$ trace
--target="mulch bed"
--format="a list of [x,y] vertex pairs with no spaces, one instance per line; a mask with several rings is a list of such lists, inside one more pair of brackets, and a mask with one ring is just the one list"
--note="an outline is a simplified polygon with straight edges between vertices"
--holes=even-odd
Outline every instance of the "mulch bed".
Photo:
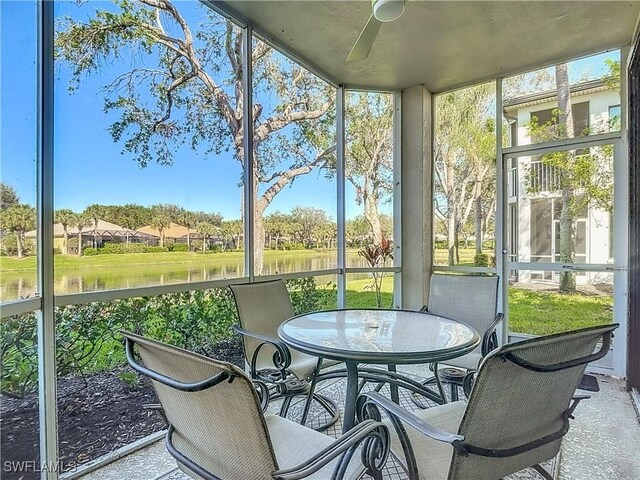
[[[143,405],[158,403],[150,382],[137,376],[128,366],[112,372],[94,374],[82,377],[67,377],[58,380],[58,411],[59,457],[64,470],[72,469],[155,432],[162,430],[165,426],[158,413],[144,409]],[[1,453],[1,478],[5,480],[37,480],[40,473],[33,467],[39,463],[38,441],[38,400],[36,391],[19,400],[0,395]],[[244,360],[242,348],[238,341],[220,342],[212,356],[231,362],[243,368]],[[10,471],[6,462],[31,462],[36,464],[28,464],[29,471]]]

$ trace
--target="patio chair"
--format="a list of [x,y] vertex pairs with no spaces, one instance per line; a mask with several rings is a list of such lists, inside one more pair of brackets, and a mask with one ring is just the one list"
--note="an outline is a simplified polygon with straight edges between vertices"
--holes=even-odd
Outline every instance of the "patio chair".
[[[434,373],[434,379],[429,379],[426,383],[436,383],[442,397],[445,398],[442,383],[449,383],[452,402],[458,400],[458,386],[462,384],[463,379],[467,370],[477,370],[482,358],[498,346],[496,329],[503,317],[503,313],[497,313],[497,301],[499,277],[495,276],[440,274],[433,274],[430,281],[428,304],[423,307],[421,311],[462,322],[474,328],[482,337],[482,341],[478,347],[468,354],[446,361],[447,368],[440,369],[438,364],[430,365]],[[413,395],[414,402],[422,408],[428,408]]]
[[[321,480],[332,478],[356,479],[365,471],[377,479],[381,479],[381,471],[389,451],[389,431],[384,424],[371,420],[359,424],[339,438],[335,439],[276,415],[264,415],[263,411],[268,403],[268,390],[262,382],[254,381],[260,388],[260,392],[256,391],[251,379],[240,369],[226,362],[215,360],[130,333],[122,332],[125,338],[127,359],[132,368],[141,374],[150,378],[159,398],[161,411],[168,424],[166,443],[169,453],[177,460],[179,468],[192,478],[208,480],[226,480],[271,479],[292,480],[306,478]],[[134,344],[142,361],[142,365],[135,359]],[[353,458],[360,449],[361,462]]]
[[[587,364],[604,356],[609,349],[612,332],[618,325],[612,324],[573,331],[505,345],[487,355],[482,362],[468,401],[460,401],[438,406],[412,414],[377,393],[367,393],[358,398],[358,418],[380,418],[378,408],[386,412],[395,431],[392,435],[392,452],[404,454],[411,479],[454,480],[470,479],[479,480],[493,480],[532,466],[545,480],[553,477],[539,465],[558,455],[562,438],[568,430],[569,422],[578,403],[589,396],[573,396]],[[601,339],[601,344],[595,354],[596,346]]]
[[307,397],[300,423],[306,424],[312,401],[316,401],[330,416],[328,421],[316,427],[317,430],[323,430],[334,424],[339,419],[339,410],[335,401],[314,392],[321,369],[339,363],[312,356],[288,348],[278,337],[277,328],[286,320],[294,316],[294,312],[286,285],[282,280],[275,280],[245,284],[230,285],[238,311],[240,326],[233,329],[242,335],[245,355],[251,378],[259,379],[275,387],[277,396],[284,396],[279,415],[286,417],[293,398],[302,395]]

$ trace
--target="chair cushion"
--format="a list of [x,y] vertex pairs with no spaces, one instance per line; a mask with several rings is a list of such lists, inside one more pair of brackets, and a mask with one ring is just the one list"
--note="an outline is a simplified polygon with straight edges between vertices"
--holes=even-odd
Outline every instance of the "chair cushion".
[[[278,464],[279,469],[288,469],[303,464],[320,451],[333,443],[336,439],[276,415],[267,415],[265,419]],[[357,479],[363,474],[364,468],[360,460],[360,456],[357,452],[353,455],[343,479]],[[330,478],[340,456],[320,470],[306,478],[312,480],[326,480]]]
[[[405,426],[416,458],[419,476],[423,480],[447,480],[453,453],[453,449],[450,444],[433,440],[410,427]],[[414,414],[430,425],[450,433],[457,433],[459,425],[465,412],[466,402],[459,401],[414,412]],[[392,450],[395,456],[405,461],[403,451],[395,430],[390,422],[386,420],[392,439]]]

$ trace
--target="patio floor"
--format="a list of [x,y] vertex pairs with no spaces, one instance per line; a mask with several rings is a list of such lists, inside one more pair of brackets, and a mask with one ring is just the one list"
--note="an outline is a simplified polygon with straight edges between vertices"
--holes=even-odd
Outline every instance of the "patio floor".
[[[594,479],[621,480],[640,479],[640,457],[637,453],[640,436],[640,424],[629,393],[624,391],[623,382],[610,377],[598,376],[600,392],[580,392],[590,394],[592,398],[581,403],[575,413],[576,419],[572,421],[571,428],[564,441],[560,455],[544,466],[559,480],[577,480]],[[83,476],[83,480],[120,480],[124,479],[149,480],[185,480],[189,478],[177,469],[175,461],[166,451],[164,442],[160,440],[142,449]],[[340,404],[343,400],[345,380],[337,380],[321,384],[319,392],[334,399]],[[393,458],[387,464],[384,477],[391,480],[407,479],[401,467]],[[534,470],[526,470],[505,478],[510,480],[541,479]],[[416,378],[425,373],[426,366],[404,368],[403,372]],[[417,409],[406,392],[401,391],[401,405],[410,410]],[[326,432],[330,435],[338,437],[341,427],[337,424]],[[302,402],[291,406],[291,417],[301,411]],[[314,421],[322,421],[323,413],[316,412]]]

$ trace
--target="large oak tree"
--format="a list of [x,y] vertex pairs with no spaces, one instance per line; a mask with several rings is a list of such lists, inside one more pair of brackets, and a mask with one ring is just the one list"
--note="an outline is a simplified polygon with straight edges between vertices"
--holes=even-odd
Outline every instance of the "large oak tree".
[[[200,4],[206,18],[199,24],[187,19],[186,10],[194,4],[157,0],[116,0],[114,9],[98,9],[88,21],[67,19],[59,24],[56,39],[56,57],[73,71],[70,89],[80,88],[86,75],[112,71],[103,67],[118,62],[125,63],[125,70],[105,86],[105,110],[116,112],[120,117],[110,127],[110,134],[142,167],[154,162],[170,166],[178,148],[186,144],[204,155],[217,154],[230,150],[244,168],[242,37],[240,29]],[[255,270],[262,270],[264,241],[263,215],[275,197],[298,177],[328,164],[334,155],[334,141],[327,126],[334,101],[334,91],[301,67],[287,60],[262,42],[254,41],[252,61],[254,70],[252,126],[254,131],[253,154],[254,160],[252,193],[254,206],[255,250]]]

